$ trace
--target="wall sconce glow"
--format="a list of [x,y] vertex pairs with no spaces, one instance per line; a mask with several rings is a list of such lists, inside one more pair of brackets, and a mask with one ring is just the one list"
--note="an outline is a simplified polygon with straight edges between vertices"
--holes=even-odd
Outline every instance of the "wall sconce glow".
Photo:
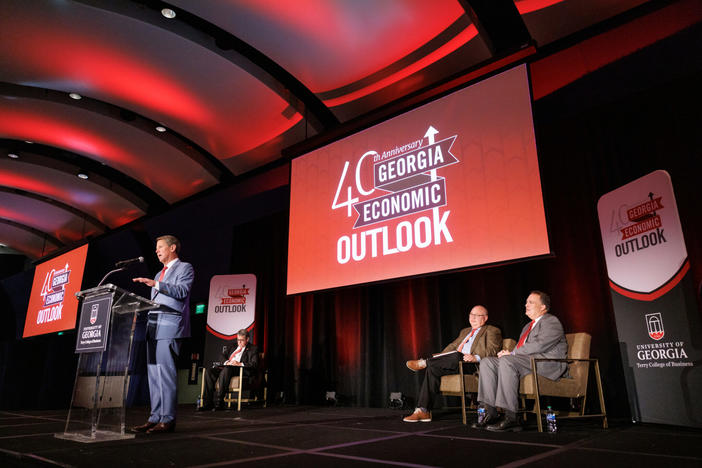
[[161,14],[166,18],[171,19],[175,18],[176,14],[175,11],[169,8],[164,8],[161,10]]
[[75,100],[79,100],[83,98],[82,97],[80,94],[72,92],[73,93],[69,93],[69,97]]
[[78,176],[76,177],[78,177],[84,180],[88,179],[90,177],[86,174],[84,173],[80,173],[76,175]]
[[156,131],[157,131],[161,133],[166,132],[166,128],[162,126],[157,126],[155,127]]
[[20,157],[17,154],[13,153],[8,153],[8,157],[12,159],[17,159]]

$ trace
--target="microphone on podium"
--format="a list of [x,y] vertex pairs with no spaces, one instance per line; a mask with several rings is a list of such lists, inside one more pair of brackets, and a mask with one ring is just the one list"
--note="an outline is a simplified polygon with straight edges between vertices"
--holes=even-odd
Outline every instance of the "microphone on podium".
[[124,267],[130,265],[134,263],[142,263],[144,262],[144,258],[145,257],[141,256],[140,257],[124,260],[116,262],[115,267],[119,268]]

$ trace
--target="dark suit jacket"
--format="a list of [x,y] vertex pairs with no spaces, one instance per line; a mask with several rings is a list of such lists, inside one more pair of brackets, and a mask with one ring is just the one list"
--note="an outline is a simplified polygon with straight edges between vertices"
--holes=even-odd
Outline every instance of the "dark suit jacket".
[[[190,315],[189,311],[190,293],[194,277],[194,270],[191,264],[177,260],[171,267],[167,269],[163,280],[159,282],[159,289],[151,288],[151,299],[155,302],[163,305],[163,308],[149,313],[149,326],[152,331],[155,327],[155,339],[164,339],[185,338],[190,336]],[[160,275],[160,270],[153,279],[157,281]],[[153,313],[155,312],[166,312],[164,313]]]
[[[258,368],[259,354],[256,346],[248,342],[242,354],[241,358],[241,362],[245,369],[254,369]],[[237,345],[233,344],[234,345],[227,346],[223,349],[222,356],[223,357],[222,362],[228,360],[232,352],[233,352],[237,349]]]
[[[533,357],[565,359],[567,356],[568,346],[563,327],[559,319],[554,315],[547,313],[541,317],[531,330],[524,344],[519,348],[514,350],[514,355],[525,355]],[[552,380],[558,379],[566,371],[567,363],[551,362],[542,362],[537,364],[537,373]],[[525,332],[529,324],[522,329],[520,336]]]
[[[491,356],[496,356],[498,352],[502,349],[502,338],[501,331],[496,327],[486,324],[478,331],[477,335],[472,344],[471,349],[471,354],[480,356],[481,358]],[[458,337],[441,352],[445,352],[456,351],[458,347],[473,328],[469,327],[461,330]]]

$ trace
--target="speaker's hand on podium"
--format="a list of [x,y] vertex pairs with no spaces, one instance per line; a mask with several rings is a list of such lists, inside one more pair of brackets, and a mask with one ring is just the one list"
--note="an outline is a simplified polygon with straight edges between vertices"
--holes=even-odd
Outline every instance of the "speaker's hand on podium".
[[135,277],[137,278],[133,278],[133,282],[136,282],[145,284],[150,287],[154,287],[156,282],[152,279],[143,277]]

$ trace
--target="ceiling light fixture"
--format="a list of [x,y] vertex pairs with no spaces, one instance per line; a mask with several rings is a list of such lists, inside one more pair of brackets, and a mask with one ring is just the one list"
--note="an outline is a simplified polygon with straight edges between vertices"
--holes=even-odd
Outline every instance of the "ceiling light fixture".
[[8,153],[8,157],[12,159],[17,159],[20,157],[17,154],[13,153]]
[[80,94],[73,92],[71,93],[69,93],[69,97],[75,100],[79,100],[83,98],[82,97]]
[[78,177],[85,180],[86,179],[90,178],[89,177],[87,174],[83,173],[79,173],[78,175],[77,173],[77,178]]
[[175,11],[169,8],[164,8],[161,10],[161,14],[166,18],[171,19],[175,18],[176,14]]
[[162,126],[157,126],[155,127],[156,131],[161,132],[161,133],[166,132],[166,128]]

